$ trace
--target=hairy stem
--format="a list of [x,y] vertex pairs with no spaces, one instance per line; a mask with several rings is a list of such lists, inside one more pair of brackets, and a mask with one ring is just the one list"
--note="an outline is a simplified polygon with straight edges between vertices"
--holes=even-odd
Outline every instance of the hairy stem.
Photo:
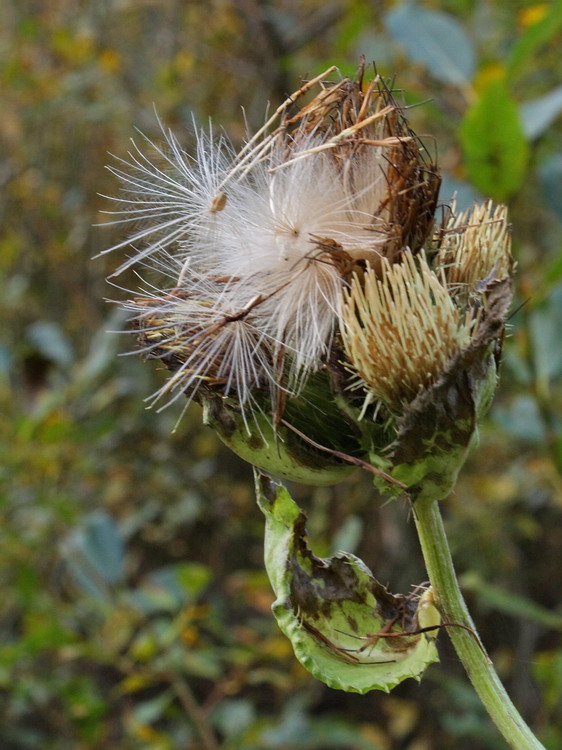
[[445,622],[457,623],[471,630],[476,637],[462,628],[448,628],[448,632],[459,657],[474,687],[490,716],[510,746],[516,750],[544,750],[544,746],[535,737],[511,701],[497,675],[491,662],[480,645],[474,624],[468,611],[457,580],[439,508],[438,501],[420,500],[414,503],[414,514],[422,550],[431,584],[436,594],[438,607]]

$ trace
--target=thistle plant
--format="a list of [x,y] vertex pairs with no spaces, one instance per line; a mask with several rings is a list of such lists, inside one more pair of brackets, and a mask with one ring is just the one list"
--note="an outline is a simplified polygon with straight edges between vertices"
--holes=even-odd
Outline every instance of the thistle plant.
[[[468,614],[456,580],[439,512],[439,502],[451,492],[462,464],[477,439],[477,423],[490,404],[495,389],[511,289],[512,258],[506,209],[487,202],[459,214],[454,203],[439,205],[440,172],[408,124],[404,112],[379,76],[367,81],[362,65],[356,78],[332,80],[338,70],[331,68],[293,93],[237,153],[222,133],[196,131],[196,154],[188,155],[168,130],[162,147],[147,140],[111,169],[123,184],[115,222],[136,225],[131,235],[111,250],[128,246],[134,251],[113,275],[135,265],[143,285],[126,303],[142,355],[162,361],[171,375],[151,400],[164,406],[182,396],[203,406],[203,417],[227,445],[255,466],[258,502],[266,518],[265,562],[276,597],[274,613],[304,666],[328,685],[350,691],[388,690],[407,677],[419,679],[426,666],[437,659],[435,640],[440,628],[446,628],[471,679],[496,724],[513,748],[541,748],[505,694]],[[431,585],[407,595],[391,594],[356,557],[343,552],[328,560],[315,558],[306,543],[305,518],[285,489],[262,472],[310,484],[335,484],[359,466],[371,472],[379,492],[411,502]]]

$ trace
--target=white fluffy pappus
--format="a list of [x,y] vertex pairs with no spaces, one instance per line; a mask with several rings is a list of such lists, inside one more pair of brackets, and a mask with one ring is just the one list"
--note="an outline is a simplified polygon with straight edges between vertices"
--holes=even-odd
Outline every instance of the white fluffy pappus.
[[[207,219],[219,190],[219,186],[226,178],[228,164],[232,161],[233,151],[223,136],[215,138],[211,127],[209,134],[194,128],[196,139],[196,151],[193,157],[183,150],[172,132],[159,121],[165,139],[166,147],[158,145],[145,136],[142,136],[151,154],[150,158],[132,138],[132,147],[127,159],[115,157],[118,166],[107,166],[108,170],[117,177],[121,184],[121,194],[117,196],[103,196],[118,204],[119,208],[105,213],[116,217],[104,225],[128,224],[135,226],[135,231],[124,240],[103,251],[101,255],[129,246],[136,249],[135,254],[117,268],[110,277],[116,277],[128,268],[155,255],[161,254],[162,249],[173,248],[176,259],[183,243],[188,243],[193,234]],[[142,243],[142,247],[136,250],[137,243]]]
[[157,395],[184,392],[192,396],[204,381],[219,386],[223,395],[233,395],[243,407],[252,403],[254,389],[297,393],[328,354],[341,317],[342,292],[351,268],[344,267],[358,259],[377,264],[386,240],[383,205],[387,192],[387,162],[383,145],[363,146],[356,156],[355,146],[332,148],[333,130],[301,127],[288,134],[285,130],[251,139],[237,156],[225,137],[196,130],[195,156],[185,153],[172,133],[163,129],[166,145],[161,147],[146,138],[148,156],[138,144],[112,170],[124,187],[112,223],[134,225],[133,235],[104,252],[130,246],[135,252],[115,271],[114,276],[136,264],[147,265],[163,277],[165,290],[126,304],[134,312],[144,349],[167,353],[174,360],[173,375]]
[[168,362],[173,373],[164,386],[147,399],[153,404],[168,396],[163,408],[187,391],[192,398],[201,386],[220,387],[224,396],[233,396],[242,404],[247,404],[253,409],[252,389],[272,388],[274,381],[274,370],[270,340],[255,326],[249,315],[257,301],[250,300],[241,308],[241,292],[226,285],[214,284],[203,279],[194,280],[188,294],[176,288],[166,293],[144,289],[145,296],[124,303],[125,308],[132,312],[136,321],[135,332],[141,344],[140,352]]

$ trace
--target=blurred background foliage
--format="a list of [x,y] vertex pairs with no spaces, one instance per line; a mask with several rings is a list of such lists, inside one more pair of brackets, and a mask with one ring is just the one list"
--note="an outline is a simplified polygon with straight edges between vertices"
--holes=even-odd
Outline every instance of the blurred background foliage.
[[[1,326],[0,331],[0,746],[5,750],[57,749],[250,750],[378,750],[489,749],[504,747],[485,717],[446,640],[440,636],[442,663],[429,669],[420,688],[410,680],[391,694],[345,695],[318,684],[298,664],[269,611],[272,597],[262,564],[263,521],[253,499],[251,471],[201,426],[197,406],[190,409],[173,432],[182,404],[161,413],[145,410],[144,400],[163,380],[164,374],[132,357],[116,356],[133,348],[131,337],[110,333],[127,327],[123,314],[102,299],[124,296],[104,281],[118,263],[118,257],[89,258],[122,238],[119,226],[99,228],[117,186],[104,167],[112,153],[124,157],[136,128],[158,140],[156,112],[189,149],[191,116],[204,125],[211,116],[238,144],[244,136],[244,116],[252,128],[302,80],[336,63],[345,74],[354,72],[361,53],[402,90],[412,123],[444,170],[443,200],[457,193],[461,208],[486,195],[509,203],[518,265],[517,300],[496,404],[481,433],[481,444],[444,509],[458,571],[482,636],[515,700],[550,749],[562,748],[562,67],[562,1],[441,0],[413,3],[370,0],[6,0],[0,28],[0,217]],[[343,549],[359,554],[393,590],[406,592],[425,577],[407,505],[376,499],[365,476],[357,475],[334,489],[291,488],[309,513],[309,531],[317,553]],[[134,288],[133,275],[118,282]]]

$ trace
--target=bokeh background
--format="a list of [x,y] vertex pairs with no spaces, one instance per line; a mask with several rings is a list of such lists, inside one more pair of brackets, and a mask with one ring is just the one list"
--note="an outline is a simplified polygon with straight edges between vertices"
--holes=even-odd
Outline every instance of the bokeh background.
[[[269,611],[272,597],[262,563],[263,521],[253,499],[251,470],[219,444],[193,405],[173,432],[183,405],[178,403],[161,413],[146,410],[144,401],[166,377],[154,364],[118,354],[134,349],[130,334],[107,333],[127,328],[122,312],[104,299],[124,296],[104,281],[122,258],[117,252],[92,261],[95,254],[124,238],[120,226],[100,228],[118,186],[104,166],[127,152],[136,128],[158,141],[157,113],[189,150],[191,120],[221,124],[236,144],[244,138],[244,116],[252,128],[307,76],[316,75],[333,63],[351,75],[362,54],[402,90],[412,124],[443,167],[443,200],[457,192],[460,207],[486,196],[509,203],[518,268],[517,297],[497,399],[455,493],[443,504],[452,547],[465,593],[484,640],[513,698],[549,749],[562,748],[562,60],[562,2],[451,0],[405,3],[375,0],[3,0],[0,30],[0,411],[0,746],[5,750],[217,750],[414,750],[503,748],[442,633],[439,639],[442,661],[428,670],[420,686],[409,680],[390,694],[346,695],[320,685],[299,666]],[[290,488],[309,513],[309,534],[318,555],[342,548],[360,555],[391,590],[406,592],[426,577],[406,502],[387,504],[373,493],[369,480],[359,474],[334,489]],[[118,283],[134,287],[133,274]]]

